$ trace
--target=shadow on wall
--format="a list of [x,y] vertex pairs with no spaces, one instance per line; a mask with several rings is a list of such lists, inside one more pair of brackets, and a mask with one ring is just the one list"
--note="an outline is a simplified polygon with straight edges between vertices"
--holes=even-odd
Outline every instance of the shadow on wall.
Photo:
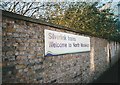
[[111,42],[109,48],[109,53],[110,57],[109,55],[110,60],[110,64],[111,66],[116,62],[119,60],[120,56],[120,47],[119,43],[115,42]]
[[90,59],[90,63],[89,67],[90,65],[90,71],[89,69],[90,75],[92,77],[89,77],[93,79],[91,80],[96,80],[99,76],[109,68],[115,63],[119,60],[120,56],[120,47],[119,43],[113,42],[108,42],[108,41],[103,39],[101,43],[101,39],[97,38],[91,38],[91,46]]

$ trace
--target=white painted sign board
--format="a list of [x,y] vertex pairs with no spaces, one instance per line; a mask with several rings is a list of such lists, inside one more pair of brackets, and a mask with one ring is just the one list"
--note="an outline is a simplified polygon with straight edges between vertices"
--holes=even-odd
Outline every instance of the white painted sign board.
[[71,53],[82,52],[90,51],[90,38],[88,37],[77,35],[75,35],[67,33],[60,32],[48,30],[46,29],[44,30],[45,42],[45,56],[49,56],[63,54]]

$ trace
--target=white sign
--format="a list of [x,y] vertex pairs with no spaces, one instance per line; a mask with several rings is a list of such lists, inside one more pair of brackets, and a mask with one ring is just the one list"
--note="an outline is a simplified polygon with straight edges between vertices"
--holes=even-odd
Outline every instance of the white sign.
[[90,38],[88,37],[77,35],[70,34],[61,32],[59,32],[48,30],[45,29],[44,34],[45,32],[45,56],[49,56],[61,54],[72,53],[81,52],[90,51]]

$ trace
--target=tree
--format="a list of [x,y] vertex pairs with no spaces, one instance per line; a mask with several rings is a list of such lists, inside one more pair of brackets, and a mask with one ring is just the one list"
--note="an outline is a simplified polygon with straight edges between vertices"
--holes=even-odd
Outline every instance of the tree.
[[119,36],[118,35],[119,33],[117,32],[116,25],[114,20],[113,13],[111,13],[109,8],[107,9],[106,9],[99,11],[100,10],[96,7],[98,3],[93,3],[77,2],[71,2],[73,3],[69,3],[68,9],[64,10],[63,14],[57,15],[59,16],[54,17],[48,21],[50,22],[61,25],[74,29],[75,29],[84,33],[86,33],[90,35],[101,37],[109,39],[113,39],[113,35],[115,37],[114,39]]
[[15,13],[22,15],[32,17],[37,18],[41,17],[39,16],[43,14],[39,11],[45,10],[44,9],[44,3],[36,2],[30,2],[16,1],[14,0],[10,2],[6,2],[4,1],[0,2],[0,8],[3,10],[9,11]]

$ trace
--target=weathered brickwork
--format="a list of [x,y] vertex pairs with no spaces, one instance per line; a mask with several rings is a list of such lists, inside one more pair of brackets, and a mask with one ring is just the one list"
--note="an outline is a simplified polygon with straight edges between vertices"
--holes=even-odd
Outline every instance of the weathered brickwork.
[[5,83],[88,83],[94,80],[95,79],[103,72],[109,67],[111,61],[113,62],[118,59],[118,52],[120,52],[120,47],[119,43],[111,42],[110,44],[107,40],[89,36],[90,38],[90,42],[91,48],[90,52],[77,53],[71,54],[67,54],[55,56],[47,56],[49,57],[44,56],[44,29],[47,29],[55,31],[69,33],[77,35],[81,35],[81,34],[70,31],[52,26],[46,25],[42,25],[42,24],[29,21],[30,20],[15,19],[13,14],[13,19],[12,17],[8,17],[3,15],[2,22],[2,75],[3,79],[2,82]]
[[[3,82],[38,82],[42,82],[43,62],[43,55],[44,51],[43,46],[44,46],[43,39],[43,28],[37,24],[31,23],[29,23],[25,21],[17,20],[8,19],[3,17],[3,33],[2,31],[3,37],[3,57],[2,55],[3,61],[3,65],[4,63],[3,70]],[[9,79],[6,79],[7,78]],[[14,80],[16,81],[13,81]]]

